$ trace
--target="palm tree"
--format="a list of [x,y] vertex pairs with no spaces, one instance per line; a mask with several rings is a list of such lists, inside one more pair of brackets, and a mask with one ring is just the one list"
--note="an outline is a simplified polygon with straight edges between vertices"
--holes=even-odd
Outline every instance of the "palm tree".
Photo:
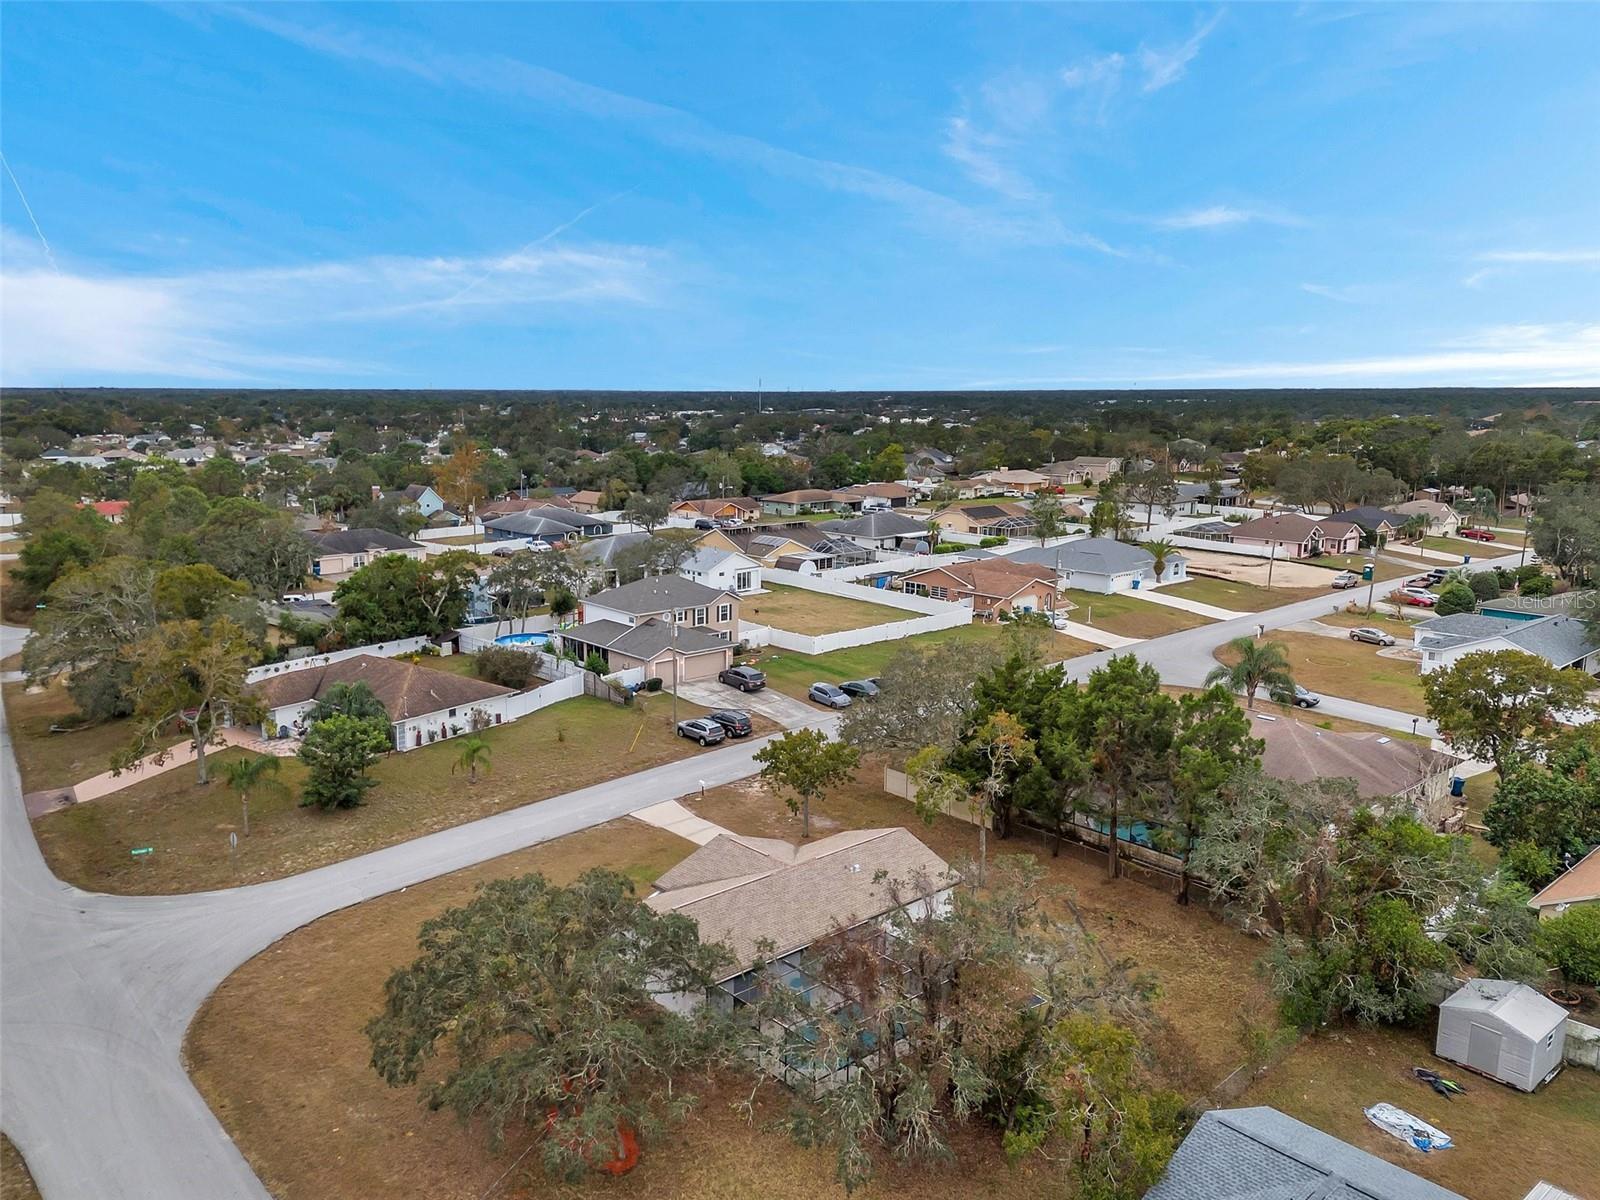
[[249,836],[249,801],[252,795],[261,793],[280,794],[286,792],[284,784],[267,776],[276,775],[280,768],[280,759],[272,755],[263,754],[225,761],[221,767],[224,780],[240,799],[242,808],[242,833]]
[[1153,568],[1156,582],[1160,582],[1165,571],[1168,560],[1176,551],[1176,546],[1168,539],[1153,539],[1143,543],[1143,548],[1150,552],[1154,558]]
[[452,774],[458,770],[466,770],[469,776],[469,785],[475,784],[480,769],[487,773],[491,768],[489,744],[482,737],[472,736],[462,742],[457,760],[452,766]]
[[1250,636],[1232,639],[1227,646],[1238,657],[1233,666],[1219,665],[1208,674],[1205,681],[1207,687],[1222,683],[1231,690],[1245,694],[1247,709],[1253,709],[1257,690],[1264,687],[1271,698],[1281,704],[1289,704],[1294,694],[1294,684],[1283,644],[1276,642],[1259,643]]

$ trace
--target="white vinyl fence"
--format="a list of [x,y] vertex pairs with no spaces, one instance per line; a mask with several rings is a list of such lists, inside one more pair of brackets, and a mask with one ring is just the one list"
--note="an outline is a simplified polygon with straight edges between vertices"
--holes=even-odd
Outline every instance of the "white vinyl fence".
[[270,677],[324,666],[358,656],[395,657],[420,652],[430,645],[430,638],[423,636],[323,653],[256,667],[247,670],[246,683],[253,684]]
[[763,583],[773,583],[820,594],[861,601],[920,615],[907,619],[817,635],[803,635],[768,625],[739,621],[739,638],[751,646],[771,646],[812,655],[968,625],[974,616],[970,602],[957,603],[852,583],[827,576],[809,576],[782,570],[764,570]]

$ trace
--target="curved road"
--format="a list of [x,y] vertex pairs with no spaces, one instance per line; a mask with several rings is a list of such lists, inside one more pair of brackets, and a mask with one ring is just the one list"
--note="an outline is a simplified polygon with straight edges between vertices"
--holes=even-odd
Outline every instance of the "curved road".
[[[0,1123],[22,1152],[46,1200],[264,1198],[265,1190],[193,1086],[180,1060],[185,1031],[205,997],[238,966],[295,928],[337,909],[676,797],[752,775],[758,741],[700,755],[524,807],[294,877],[232,890],[167,897],[121,897],[82,892],[53,878],[42,859],[25,813],[9,729],[0,713]],[[1212,649],[1263,624],[1270,630],[1308,619],[1333,607],[1332,596],[1162,637],[1132,648],[1172,683],[1197,684],[1214,663]],[[1411,715],[1330,697],[1324,711],[1397,729],[1410,729]],[[17,650],[26,631],[0,628],[0,658]],[[1108,657],[1109,652],[1071,661],[1070,672],[1079,678]],[[1400,583],[1378,584],[1380,597]]]

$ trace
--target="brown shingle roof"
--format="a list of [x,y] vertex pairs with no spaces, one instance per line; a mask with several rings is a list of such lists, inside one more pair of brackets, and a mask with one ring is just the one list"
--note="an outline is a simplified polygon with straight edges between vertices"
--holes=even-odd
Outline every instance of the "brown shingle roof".
[[1054,571],[1041,565],[1010,562],[1003,558],[993,558],[953,564],[910,573],[905,577],[907,581],[920,581],[925,577],[942,573],[950,577],[960,590],[987,597],[1008,598],[1033,583],[1040,582],[1053,583],[1057,577]]
[[307,668],[270,677],[254,686],[253,691],[269,707],[275,708],[319,699],[337,683],[366,683],[384,706],[392,720],[396,721],[511,693],[512,689],[400,660],[363,654],[314,668]]
[[1540,909],[1565,904],[1600,901],[1600,847],[1596,847],[1580,861],[1547,886],[1529,901],[1529,907]]
[[1380,733],[1339,733],[1321,730],[1287,716],[1278,718],[1255,713],[1251,722],[1251,736],[1265,741],[1261,769],[1271,777],[1309,783],[1321,778],[1352,778],[1363,796],[1389,796],[1403,793],[1432,775],[1447,770],[1453,761],[1425,744]]
[[742,971],[759,957],[758,944],[770,940],[775,957],[808,945],[836,929],[851,927],[886,913],[894,907],[887,884],[890,879],[931,894],[950,886],[949,865],[904,828],[849,831],[795,845],[780,841],[721,834],[656,880],[658,891],[645,901],[655,912],[678,912],[696,919],[702,940],[727,944]]

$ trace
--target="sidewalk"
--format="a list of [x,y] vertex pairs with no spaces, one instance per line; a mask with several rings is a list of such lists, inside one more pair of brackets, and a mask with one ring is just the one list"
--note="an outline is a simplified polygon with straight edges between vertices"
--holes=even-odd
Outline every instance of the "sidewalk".
[[[95,800],[132,786],[141,781],[194,763],[193,742],[184,742],[169,749],[163,762],[157,763],[158,754],[149,755],[130,768],[114,775],[109,771],[88,778],[68,789],[75,804]],[[259,736],[237,729],[229,728],[220,731],[224,744],[210,747],[209,753],[213,755],[231,747],[243,747],[262,752],[266,749]]]
[[1069,621],[1056,621],[1054,627],[1057,631],[1072,637],[1109,649],[1120,649],[1139,644],[1143,639],[1122,636],[1085,624]]
[[1251,616],[1251,613],[1235,611],[1174,595],[1167,595],[1159,591],[1140,588],[1120,593],[1131,598],[1140,599],[1216,620],[1232,620]]

